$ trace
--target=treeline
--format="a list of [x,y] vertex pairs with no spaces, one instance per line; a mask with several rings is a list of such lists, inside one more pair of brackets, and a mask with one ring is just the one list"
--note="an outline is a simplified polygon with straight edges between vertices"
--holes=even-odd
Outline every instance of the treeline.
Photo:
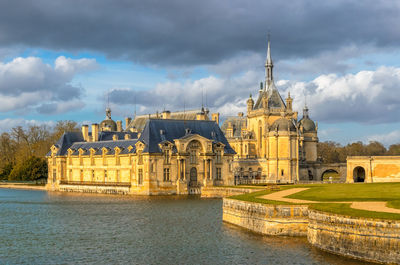
[[387,148],[382,144],[376,141],[372,141],[368,144],[364,144],[361,142],[357,142],[353,143],[343,146],[338,143],[330,141],[318,143],[318,155],[322,162],[327,163],[342,163],[346,162],[347,156],[381,156],[400,155],[400,144],[393,144]]
[[39,126],[33,125],[25,129],[20,126],[12,128],[10,132],[5,132],[0,135],[0,180],[21,181],[35,181],[40,179],[47,178],[47,163],[45,156],[49,151],[51,146],[58,140],[65,131],[79,131],[78,124],[73,121],[58,121],[54,127],[50,127],[45,125]]

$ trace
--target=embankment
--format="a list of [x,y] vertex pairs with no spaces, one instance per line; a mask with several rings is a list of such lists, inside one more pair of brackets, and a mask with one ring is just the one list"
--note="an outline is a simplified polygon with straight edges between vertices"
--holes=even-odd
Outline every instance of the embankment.
[[329,213],[311,210],[305,205],[271,205],[223,198],[223,221],[266,235],[307,236],[309,243],[323,250],[337,254],[353,258],[381,263],[396,264],[400,264],[400,221],[390,220],[379,220],[355,217],[351,217]]

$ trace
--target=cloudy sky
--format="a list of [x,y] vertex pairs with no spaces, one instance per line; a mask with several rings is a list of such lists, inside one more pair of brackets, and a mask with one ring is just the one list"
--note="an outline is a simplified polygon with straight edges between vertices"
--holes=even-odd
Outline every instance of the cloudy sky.
[[160,1],[104,0],[34,0],[0,0],[0,131],[6,131],[16,125],[45,124],[53,125],[55,121],[69,119],[85,123],[102,121],[108,100],[116,120],[138,113],[143,114],[158,111],[200,108],[202,102],[213,112],[220,112],[223,118],[245,110],[245,102],[250,93],[257,94],[259,82],[264,80],[264,66],[268,33],[270,31],[275,82],[282,95],[286,97],[289,90],[294,99],[294,107],[301,113],[306,100],[312,118],[318,122],[320,141],[332,140],[344,144],[355,141],[379,140],[387,145],[400,142],[400,1],[331,1],[206,0],[198,1],[176,0]]

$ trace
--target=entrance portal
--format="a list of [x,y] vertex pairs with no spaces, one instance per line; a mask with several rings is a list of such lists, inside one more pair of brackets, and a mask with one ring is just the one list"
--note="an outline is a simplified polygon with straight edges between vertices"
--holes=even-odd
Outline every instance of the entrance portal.
[[364,182],[365,180],[365,169],[363,167],[357,166],[359,167],[354,168],[353,173],[353,178],[354,182]]
[[192,167],[190,170],[190,177],[188,187],[189,194],[201,194],[201,188],[199,184],[198,186],[197,177],[197,171],[196,167]]

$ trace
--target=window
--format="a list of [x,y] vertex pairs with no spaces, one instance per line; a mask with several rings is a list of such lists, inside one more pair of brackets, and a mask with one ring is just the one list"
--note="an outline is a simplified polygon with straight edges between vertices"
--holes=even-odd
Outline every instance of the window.
[[142,151],[138,151],[138,155],[137,153],[138,157],[138,164],[143,164],[143,160]]
[[94,181],[95,179],[95,172],[96,171],[92,170],[91,175],[91,181]]
[[216,168],[216,178],[217,180],[221,180],[222,178],[221,168]]
[[142,169],[138,169],[138,185],[142,185],[143,181],[143,170]]
[[116,170],[116,182],[120,182],[120,174],[119,170]]
[[52,162],[53,166],[56,166],[56,158],[54,156],[52,159],[53,161]]
[[252,178],[253,177],[253,173],[252,168],[249,168],[248,173],[249,171],[249,177]]
[[83,182],[84,177],[83,170],[80,170],[80,181]]
[[258,168],[257,174],[257,178],[261,178],[262,173],[262,169],[260,168]]
[[281,169],[281,176],[284,176],[284,171],[285,170]]
[[164,176],[164,181],[169,181],[170,179],[170,169],[168,168],[164,168],[164,173],[163,178]]
[[190,153],[190,162],[191,164],[195,164],[196,162],[196,150],[191,150]]
[[116,165],[120,165],[120,158],[119,154],[116,153],[115,157],[116,155]]
[[216,158],[216,163],[221,163],[222,161],[221,151],[217,151]]
[[170,154],[169,150],[164,150],[164,163],[166,164],[170,164]]
[[107,170],[104,170],[104,182],[107,182],[107,176],[108,178],[107,174]]
[[69,180],[72,181],[73,177],[73,172],[71,168],[69,171]]
[[57,174],[56,173],[56,169],[53,169],[53,182],[56,182],[56,178]]

